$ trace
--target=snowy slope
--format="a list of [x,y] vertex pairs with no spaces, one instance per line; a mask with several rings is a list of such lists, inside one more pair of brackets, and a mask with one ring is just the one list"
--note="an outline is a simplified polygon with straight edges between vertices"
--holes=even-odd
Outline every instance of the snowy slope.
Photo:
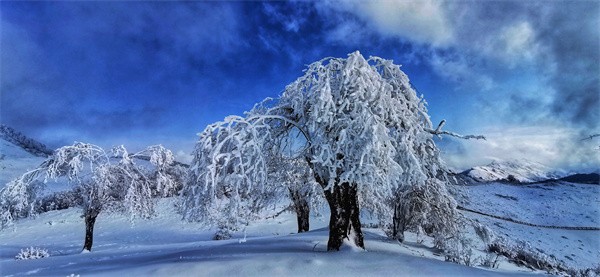
[[44,161],[46,157],[52,153],[45,145],[32,139],[27,137],[16,130],[6,125],[0,124],[0,188],[13,179],[20,176],[27,171],[35,168]]
[[[236,233],[233,239],[221,241],[210,240],[215,231],[193,223],[184,223],[176,213],[171,199],[161,200],[158,217],[137,222],[132,227],[125,216],[100,214],[96,226],[93,252],[84,254],[80,253],[84,232],[84,224],[77,209],[47,212],[34,219],[27,219],[16,222],[15,229],[0,230],[0,276],[68,276],[72,274],[83,276],[306,276],[520,276],[532,275],[530,270],[503,263],[499,269],[493,270],[463,266],[447,262],[426,244],[417,244],[414,236],[407,236],[407,243],[401,245],[388,239],[377,229],[365,229],[365,243],[367,251],[353,249],[347,246],[337,253],[326,252],[327,237],[327,218],[311,218],[311,233],[294,234],[296,224],[294,215],[288,213],[274,219],[263,220],[252,224],[247,228],[245,238],[243,232]],[[31,246],[49,249],[51,257],[37,260],[13,260],[20,249]]]
[[[538,225],[562,227],[593,227],[600,228],[600,186],[587,184],[576,184],[565,182],[557,181],[526,185],[513,185],[495,182],[471,186],[461,186],[462,196],[458,200],[460,205],[466,208],[487,214]],[[533,247],[555,257],[570,267],[579,268],[588,268],[597,266],[600,256],[600,230],[570,230],[555,228],[548,228],[529,226],[474,213],[463,211],[464,215],[485,224],[499,235],[514,240],[519,240],[527,242]]]
[[27,171],[35,168],[46,159],[43,157],[36,156],[26,151],[22,148],[12,143],[0,138],[0,188],[13,179],[20,176]]
[[542,164],[536,162],[525,160],[512,160],[510,161],[494,161],[487,165],[481,166],[477,166],[463,172],[466,175],[480,182],[488,182],[513,179],[508,177],[513,176],[515,180],[522,183],[536,182],[559,177],[558,174],[548,167]]
[[16,130],[10,127],[0,123],[0,139],[4,140],[13,144],[21,148],[35,156],[43,157],[47,157],[51,155],[53,151],[48,148],[43,144],[35,140],[28,137]]

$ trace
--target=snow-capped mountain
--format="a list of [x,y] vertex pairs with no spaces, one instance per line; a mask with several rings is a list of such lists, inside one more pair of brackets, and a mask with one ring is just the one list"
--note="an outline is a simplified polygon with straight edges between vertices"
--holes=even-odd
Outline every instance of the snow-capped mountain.
[[487,165],[473,167],[461,173],[481,182],[504,181],[526,183],[555,179],[561,177],[558,173],[545,165],[535,162],[527,160],[511,160],[507,161],[494,161]]
[[32,139],[25,136],[19,132],[5,125],[0,125],[0,188],[13,179],[20,176],[25,172],[36,167],[47,158],[46,157],[52,153],[52,151],[42,144]]

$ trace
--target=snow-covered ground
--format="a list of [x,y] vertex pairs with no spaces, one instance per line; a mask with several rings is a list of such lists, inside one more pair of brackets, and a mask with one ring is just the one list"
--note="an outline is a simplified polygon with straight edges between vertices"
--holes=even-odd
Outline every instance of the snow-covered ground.
[[[85,227],[78,208],[44,213],[35,218],[19,220],[14,226],[0,231],[0,276],[46,276],[89,275],[110,276],[127,274],[133,276],[238,276],[342,276],[420,275],[433,276],[494,276],[539,274],[528,269],[515,266],[502,259],[498,269],[468,267],[444,261],[444,256],[431,248],[431,240],[425,239],[423,243],[416,243],[424,238],[408,233],[404,245],[388,240],[381,230],[364,228],[367,252],[347,247],[337,253],[326,253],[328,210],[322,211],[323,217],[311,217],[311,232],[296,235],[296,220],[293,214],[285,213],[278,217],[253,223],[243,232],[237,232],[232,240],[212,241],[214,231],[198,224],[182,222],[174,207],[175,199],[162,199],[159,204],[157,217],[150,220],[136,220],[133,226],[127,216],[101,213],[96,224],[93,252],[81,254]],[[485,213],[540,225],[580,227],[600,227],[600,186],[558,182],[522,185],[515,185],[493,182],[470,186],[458,187],[461,195],[458,200],[462,206]],[[600,231],[568,230],[527,226],[464,211],[463,214],[488,226],[499,235],[514,241],[524,241],[545,254],[553,256],[570,267],[581,268],[596,267],[600,258]],[[0,186],[39,164],[45,159],[37,157],[1,139]],[[20,250],[31,246],[48,249],[51,257],[37,260],[14,260]],[[63,184],[48,184],[48,192],[68,188],[67,182]],[[533,178],[526,171],[507,169],[505,173]],[[483,246],[479,245],[474,254],[483,256]]]
[[[78,209],[48,212],[35,218],[18,221],[13,228],[0,231],[0,273],[4,276],[67,276],[72,274],[84,276],[117,276],[126,274],[132,276],[339,276],[423,275],[428,276],[516,276],[533,274],[528,270],[503,262],[500,269],[491,270],[464,266],[444,261],[442,257],[430,248],[427,243],[418,244],[414,235],[408,234],[406,243],[402,245],[388,239],[378,229],[365,229],[367,252],[346,247],[337,253],[326,252],[327,236],[327,218],[311,218],[311,233],[295,234],[296,226],[295,215],[287,213],[275,218],[254,223],[246,229],[246,239],[243,232],[236,233],[233,239],[221,241],[211,240],[214,230],[207,230],[198,224],[182,222],[173,205],[173,200],[168,199],[160,201],[159,216],[150,220],[140,220],[131,226],[127,217],[113,214],[101,214],[96,224],[94,245],[92,253],[80,253],[83,241],[84,225]],[[49,250],[51,257],[35,260],[15,260],[14,256],[22,249],[30,246],[41,247]]]
[[[463,197],[459,201],[461,205],[467,208],[485,213],[538,225],[574,227],[600,227],[600,185],[576,184],[564,182],[550,182],[527,185],[512,185],[500,183],[489,183],[473,186],[461,187]],[[520,240],[528,243],[534,248],[544,253],[555,257],[566,265],[577,268],[588,268],[598,266],[600,259],[600,231],[594,230],[571,230],[535,227],[515,223],[469,212],[463,212],[463,214],[484,224],[500,235],[513,240]]]

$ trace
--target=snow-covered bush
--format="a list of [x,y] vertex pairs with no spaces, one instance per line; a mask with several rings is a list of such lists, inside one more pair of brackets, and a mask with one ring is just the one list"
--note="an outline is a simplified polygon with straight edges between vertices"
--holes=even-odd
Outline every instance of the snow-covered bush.
[[495,235],[493,231],[488,227],[479,223],[475,222],[472,223],[473,227],[475,231],[478,236],[484,243],[488,244],[494,241]]
[[220,224],[219,224],[218,228],[214,236],[213,235],[213,240],[227,240],[231,238],[232,234],[232,232],[236,230],[230,228],[236,226],[233,224],[222,223]]
[[482,257],[480,262],[480,266],[491,268],[498,268],[500,261],[500,255],[495,253],[487,253],[485,257]]
[[33,170],[26,173],[20,177],[10,182],[0,190],[0,229],[2,229],[12,225],[13,221],[18,219],[27,217],[35,214],[35,207],[36,199],[40,191],[44,188],[44,184],[37,180],[41,171],[42,170]]
[[21,249],[20,253],[18,253],[15,257],[16,260],[24,260],[37,259],[49,257],[50,255],[46,249],[42,249],[37,247],[28,247],[30,248]]
[[[183,215],[186,219],[203,221],[215,225],[227,218],[239,225],[247,224],[263,209],[276,201],[288,186],[274,181],[278,176],[269,173],[282,171],[271,167],[270,161],[277,160],[273,156],[282,155],[276,146],[293,132],[297,134],[302,146],[296,156],[306,163],[295,165],[312,174],[313,182],[306,182],[303,186],[318,184],[329,205],[331,214],[328,250],[338,250],[345,239],[364,249],[363,237],[360,224],[360,207],[369,211],[383,221],[391,224],[394,214],[409,219],[405,225],[423,226],[440,240],[458,230],[453,217],[457,215],[454,201],[445,188],[445,170],[431,136],[444,134],[461,137],[453,133],[441,131],[442,124],[434,130],[429,119],[424,101],[418,97],[407,76],[392,61],[374,57],[366,59],[357,50],[346,58],[327,58],[309,65],[302,76],[288,86],[277,100],[266,99],[243,117],[230,115],[223,121],[209,125],[201,134],[194,151],[188,179],[184,187]],[[424,198],[412,199],[412,191],[420,192]],[[397,210],[410,213],[398,215]]]
[[553,274],[566,271],[567,267],[559,261],[554,256],[549,256],[532,247],[527,241],[520,241],[512,242],[502,237],[499,237],[489,244],[487,251],[491,253],[495,253],[507,257],[512,262],[518,265],[529,267],[529,268],[543,270]]
[[469,266],[473,266],[476,260],[474,254],[471,240],[466,238],[461,235],[456,236],[448,238],[442,242],[439,247],[443,250],[444,256],[446,261],[448,261]]
[[391,206],[395,207],[394,216],[383,218],[387,220],[392,219],[392,230],[387,232],[391,237],[402,241],[404,230],[414,230],[412,231],[424,230],[427,235],[434,237],[434,245],[438,248],[443,250],[446,246],[450,245],[446,239],[448,237],[459,237],[460,230],[464,228],[464,223],[461,216],[456,209],[456,204],[454,200],[447,191],[443,182],[434,178],[430,178],[422,183],[416,183],[411,186],[402,186],[396,189],[396,196]]
[[585,269],[575,270],[571,270],[567,271],[570,275],[571,276],[592,277],[596,277],[600,276],[600,264],[599,264],[594,267]]

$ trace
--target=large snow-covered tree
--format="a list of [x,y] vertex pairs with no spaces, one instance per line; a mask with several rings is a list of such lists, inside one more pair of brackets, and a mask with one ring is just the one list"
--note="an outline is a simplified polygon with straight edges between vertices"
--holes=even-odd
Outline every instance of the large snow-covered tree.
[[[444,185],[444,168],[432,139],[433,135],[448,134],[433,129],[427,113],[425,101],[417,96],[406,75],[391,61],[376,57],[365,58],[357,51],[345,58],[327,58],[310,64],[302,76],[288,86],[278,99],[269,99],[257,105],[243,117],[231,116],[220,122],[208,126],[201,134],[195,150],[188,181],[185,187],[184,216],[211,222],[227,220],[246,222],[256,216],[258,211],[276,198],[286,186],[273,180],[269,172],[287,170],[283,167],[272,169],[268,163],[278,154],[274,147],[292,132],[299,134],[304,146],[298,154],[305,162],[294,165],[301,173],[304,166],[322,190],[330,209],[328,250],[339,250],[344,241],[364,248],[360,219],[360,207],[366,208],[386,222],[402,218],[404,222],[396,224],[400,233],[417,218],[422,221],[427,219],[436,230],[448,230],[425,216],[437,215],[442,224],[452,224],[452,220],[440,218],[452,214],[455,206]],[[415,199],[438,202],[410,203]]]
[[[116,147],[108,153],[98,146],[85,143],[76,143],[58,149],[36,169],[28,172],[10,183],[0,191],[0,207],[3,215],[3,225],[7,225],[13,219],[31,214],[35,201],[35,192],[39,191],[41,181],[53,180],[58,181],[65,178],[77,188],[73,191],[81,193],[83,215],[86,227],[86,231],[83,251],[90,251],[93,244],[93,232],[97,216],[103,211],[127,211],[131,216],[150,217],[154,212],[154,195],[167,195],[179,185],[176,181],[178,177],[169,174],[176,165],[171,151],[159,145],[149,147],[137,153],[130,153],[122,146]],[[142,165],[135,161],[148,160],[149,165]]]

